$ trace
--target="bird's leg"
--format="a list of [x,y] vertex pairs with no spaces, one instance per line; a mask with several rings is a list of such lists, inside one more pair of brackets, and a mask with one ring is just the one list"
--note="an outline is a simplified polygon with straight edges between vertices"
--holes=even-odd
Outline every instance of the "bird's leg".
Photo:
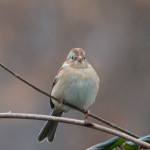
[[87,119],[88,115],[89,117],[90,111],[87,109],[83,108],[85,115],[85,119]]
[[65,100],[61,99],[60,98],[60,102],[59,107],[62,108],[63,106],[64,103],[65,105]]

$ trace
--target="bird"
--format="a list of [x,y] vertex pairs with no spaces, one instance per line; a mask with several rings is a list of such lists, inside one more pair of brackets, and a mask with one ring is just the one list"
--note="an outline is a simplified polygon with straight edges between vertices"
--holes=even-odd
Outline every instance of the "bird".
[[[86,109],[94,103],[99,89],[99,84],[100,80],[96,72],[87,60],[86,58],[85,51],[81,48],[73,48],[69,53],[66,60],[65,61],[62,66],[58,71],[57,75],[55,77],[50,93],[52,96],[60,99],[70,104],[80,108]],[[46,139],[47,139],[47,141],[51,143],[53,141],[58,123],[58,122],[53,121],[49,120],[51,121],[47,121],[38,136],[39,143],[40,142],[41,142]],[[50,99],[50,105],[53,110],[50,116],[54,116],[61,117],[62,113],[74,109],[66,105],[60,106],[60,103],[55,100],[51,98]]]

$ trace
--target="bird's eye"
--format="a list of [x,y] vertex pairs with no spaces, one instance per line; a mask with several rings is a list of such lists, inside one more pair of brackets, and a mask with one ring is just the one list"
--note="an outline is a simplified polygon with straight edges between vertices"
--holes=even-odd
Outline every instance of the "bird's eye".
[[86,60],[86,58],[87,57],[83,56],[83,59]]
[[74,56],[72,56],[71,58],[73,61],[74,57]]

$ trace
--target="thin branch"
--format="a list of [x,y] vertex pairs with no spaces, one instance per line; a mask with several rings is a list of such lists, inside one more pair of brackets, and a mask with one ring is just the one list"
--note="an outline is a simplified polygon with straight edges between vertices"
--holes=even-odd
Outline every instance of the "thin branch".
[[0,113],[0,118],[8,118],[23,119],[40,120],[50,120],[64,123],[76,125],[85,127],[98,130],[101,131],[114,135],[121,137],[125,139],[133,142],[138,145],[148,148],[150,148],[150,144],[149,144],[126,134],[122,133],[122,132],[111,129],[97,124],[88,122],[86,121],[74,119],[66,118],[62,117],[58,117],[43,115],[33,114],[17,113],[13,113],[10,112],[6,113]]
[[[39,92],[53,99],[54,99],[60,103],[61,103],[61,100],[55,97],[54,97],[51,95],[42,90],[36,86],[32,84],[18,75],[14,72],[9,69],[1,63],[0,62],[0,66],[11,74],[15,77],[19,79],[20,80],[34,89]],[[107,125],[118,130],[131,136],[137,138],[139,138],[139,136],[132,133],[114,124],[109,122],[109,121],[104,120],[104,119],[97,116],[91,113],[89,113],[89,116],[97,120],[102,122]],[[77,107],[66,102],[65,101],[65,105],[66,105],[83,113],[86,114],[85,110]]]

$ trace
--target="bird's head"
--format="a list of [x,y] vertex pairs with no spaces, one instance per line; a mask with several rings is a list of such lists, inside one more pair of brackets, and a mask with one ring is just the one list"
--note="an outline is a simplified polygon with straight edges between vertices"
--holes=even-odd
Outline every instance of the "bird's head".
[[86,59],[86,56],[84,50],[80,48],[73,48],[69,53],[67,58],[66,63],[71,65],[73,67],[81,67],[82,68],[87,67],[88,63]]

